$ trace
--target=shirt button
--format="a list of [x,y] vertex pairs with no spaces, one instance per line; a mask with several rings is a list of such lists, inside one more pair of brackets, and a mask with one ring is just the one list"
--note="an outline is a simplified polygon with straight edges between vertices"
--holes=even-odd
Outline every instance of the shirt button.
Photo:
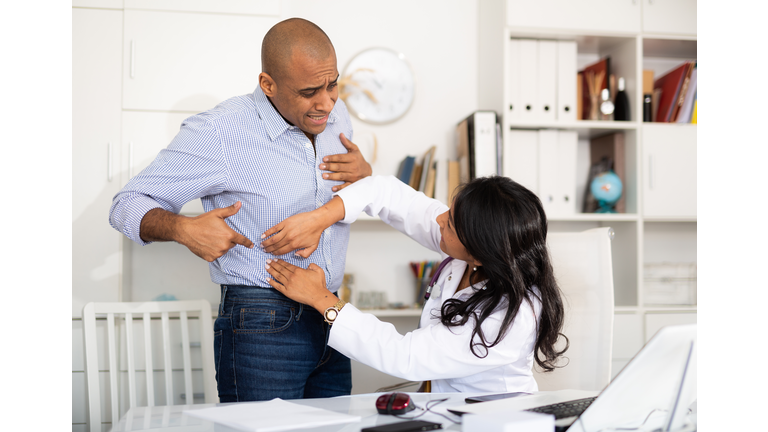
[[452,278],[452,275],[451,274],[448,278],[449,282]]

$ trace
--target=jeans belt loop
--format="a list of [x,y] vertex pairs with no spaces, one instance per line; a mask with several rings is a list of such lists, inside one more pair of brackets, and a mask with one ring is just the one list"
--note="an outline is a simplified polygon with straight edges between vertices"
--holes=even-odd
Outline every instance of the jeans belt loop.
[[219,316],[223,316],[224,314],[224,306],[226,297],[227,287],[226,285],[222,285],[221,299],[220,304],[219,312]]

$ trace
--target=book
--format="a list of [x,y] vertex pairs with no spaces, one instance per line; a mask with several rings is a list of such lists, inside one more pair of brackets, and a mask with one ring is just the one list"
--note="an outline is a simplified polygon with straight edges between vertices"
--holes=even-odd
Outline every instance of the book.
[[684,100],[677,119],[677,123],[690,123],[693,109],[693,103],[695,99],[697,91],[697,66],[694,64],[687,90],[684,96]]
[[448,163],[447,159],[442,158],[435,160],[435,184],[433,196],[436,199],[446,204],[448,203]]
[[417,190],[425,193],[425,195],[429,196],[425,191],[429,170],[432,169],[433,165],[434,154],[436,150],[436,146],[433,145],[426,151],[422,158],[420,163],[422,170]]
[[673,110],[670,116],[669,122],[676,122],[679,115],[681,109],[684,103],[685,97],[690,84],[691,79],[691,75],[695,62],[690,62],[687,69],[685,73],[685,77],[678,93],[678,96],[676,102],[673,102]]
[[[581,119],[589,120],[592,113],[599,115],[600,92],[609,87],[610,67],[610,57],[607,56],[597,62],[587,66],[582,71],[583,87],[582,94],[582,115]],[[594,97],[598,106],[593,108],[591,102]],[[595,121],[598,117],[592,118]]]
[[451,206],[456,193],[458,188],[461,183],[460,178],[460,166],[459,161],[454,161],[450,160],[452,161],[448,161],[448,184],[447,191],[448,195],[446,205]]
[[658,102],[658,107],[656,115],[653,119],[657,122],[669,122],[677,101],[682,86],[690,65],[687,61],[654,81],[654,90],[655,92],[658,88],[661,92]]
[[435,188],[436,173],[437,165],[437,161],[432,161],[427,173],[424,191],[423,192],[427,197],[431,198],[435,198],[434,194]]
[[410,184],[410,181],[415,162],[415,156],[407,156],[400,162],[400,167],[398,171],[397,178],[407,184]]
[[692,124],[697,124],[697,98],[694,102],[694,104],[691,121]]
[[413,169],[410,179],[408,183],[414,190],[418,190],[419,186],[419,183],[421,178],[422,168],[421,164],[415,163]]
[[498,117],[494,111],[476,111],[464,119],[457,125],[458,143],[457,150],[461,171],[460,175],[462,184],[475,178],[497,174],[499,162],[501,158],[500,153],[501,149],[497,137],[497,129]]
[[576,88],[577,92],[576,101],[576,119],[583,119],[583,75],[580,71],[577,75],[577,84]]
[[[598,137],[590,140],[590,169],[584,197],[583,213],[593,213],[598,209],[598,205],[597,201],[591,193],[590,187],[593,178],[603,172],[611,170],[617,175],[626,189],[626,171],[624,134],[621,132],[617,132]],[[617,213],[626,213],[626,204],[625,193],[620,198],[616,203],[614,207]]]

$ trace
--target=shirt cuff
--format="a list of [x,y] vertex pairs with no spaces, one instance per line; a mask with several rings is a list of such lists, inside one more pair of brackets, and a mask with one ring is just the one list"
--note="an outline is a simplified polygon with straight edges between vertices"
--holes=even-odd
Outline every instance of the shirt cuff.
[[140,234],[140,230],[141,222],[147,212],[155,208],[164,208],[152,198],[142,196],[136,197],[128,204],[123,206],[123,215],[116,215],[115,219],[122,222],[122,226],[120,230],[130,239],[136,243],[143,246],[153,243],[142,240]]
[[370,191],[373,186],[374,178],[372,175],[356,182],[349,186],[335,193],[334,196],[339,196],[343,202],[345,210],[345,217],[340,222],[348,224],[355,222],[359,216],[370,202],[371,198],[371,193]]

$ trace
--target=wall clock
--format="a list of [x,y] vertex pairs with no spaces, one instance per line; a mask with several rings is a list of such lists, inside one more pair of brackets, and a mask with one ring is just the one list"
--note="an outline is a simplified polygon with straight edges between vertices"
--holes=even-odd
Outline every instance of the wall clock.
[[388,48],[377,47],[364,50],[353,57],[346,66],[340,80],[340,96],[345,102],[350,112],[362,121],[374,124],[384,124],[392,122],[402,117],[412,105],[415,93],[415,78],[411,67],[404,55]]

